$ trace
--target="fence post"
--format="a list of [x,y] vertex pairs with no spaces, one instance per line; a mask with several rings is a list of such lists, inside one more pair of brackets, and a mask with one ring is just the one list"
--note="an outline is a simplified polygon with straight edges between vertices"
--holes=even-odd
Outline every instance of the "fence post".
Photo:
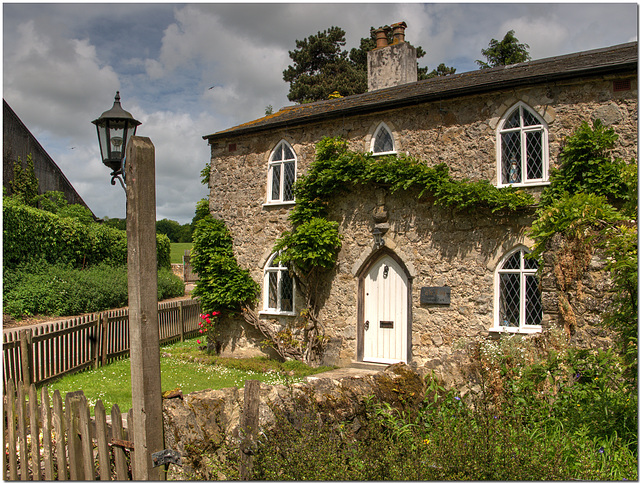
[[109,320],[108,315],[105,311],[100,314],[100,322],[102,335],[101,356],[101,363],[103,367],[107,364],[108,338],[108,328]]
[[85,480],[84,469],[82,458],[82,442],[80,438],[80,402],[83,396],[83,391],[76,391],[71,393],[67,393],[65,399],[65,404],[68,450],[70,480]]
[[179,323],[180,337],[180,341],[183,342],[184,340],[184,317],[183,308],[184,302],[182,299],[179,303]]
[[32,365],[31,361],[32,357],[32,334],[31,329],[23,329],[19,331],[20,350],[20,354],[22,369],[22,381],[25,387],[29,387],[32,382]]
[[250,476],[253,464],[253,460],[254,446],[257,438],[259,423],[259,396],[260,382],[257,380],[245,380],[244,397],[244,405],[240,423],[240,434],[242,439],[240,445],[240,480],[248,480]]
[[91,342],[92,342],[92,348],[94,360],[94,369],[98,369],[100,361],[100,356],[99,349],[101,348],[100,339],[100,331],[101,327],[100,320],[101,322],[100,315],[95,321],[94,337]]
[[8,479],[15,481],[18,479],[16,446],[17,440],[16,415],[17,411],[16,400],[16,389],[13,380],[9,379],[6,389],[6,394],[7,400],[6,404],[7,416],[7,435],[9,446],[9,452],[8,456],[9,462],[9,470]]
[[31,441],[32,480],[41,480],[41,466],[39,436],[40,431],[39,428],[39,402],[36,389],[35,384],[31,384],[29,388],[29,417]]

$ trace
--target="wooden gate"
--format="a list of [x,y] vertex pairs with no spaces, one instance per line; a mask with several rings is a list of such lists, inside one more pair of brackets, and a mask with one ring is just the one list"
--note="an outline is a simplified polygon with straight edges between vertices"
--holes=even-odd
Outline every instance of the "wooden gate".
[[[4,426],[3,476],[5,480],[130,480],[132,475],[132,459],[133,443],[126,429],[118,406],[114,404],[109,418],[102,402],[98,400],[94,408],[94,418],[90,417],[89,405],[82,391],[67,393],[64,402],[59,392],[55,391],[52,398],[52,407],[47,387],[41,387],[40,395],[32,383],[27,390],[20,381],[17,388],[11,379],[7,384],[3,408]],[[127,415],[127,427],[132,427],[132,410]]]

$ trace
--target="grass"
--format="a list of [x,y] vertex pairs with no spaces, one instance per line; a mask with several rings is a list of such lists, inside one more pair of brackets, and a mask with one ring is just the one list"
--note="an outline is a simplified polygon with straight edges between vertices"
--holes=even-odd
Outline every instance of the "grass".
[[191,250],[193,243],[171,243],[171,251],[170,253],[171,263],[183,263],[183,257],[185,250]]
[[[265,358],[240,359],[224,358],[208,355],[197,348],[195,339],[185,341],[161,347],[161,387],[163,392],[169,390],[180,388],[183,394],[205,389],[221,389],[227,387],[243,387],[246,379],[256,379],[267,384],[287,384],[301,382],[304,376],[331,369],[330,367],[312,368],[298,361],[288,361],[283,363]],[[94,406],[98,399],[102,401],[108,413],[116,402],[123,413],[129,410],[132,406],[130,378],[130,359],[123,359],[99,368],[62,377],[49,385],[48,390],[51,396],[55,390],[59,390],[63,400],[66,393],[82,389],[90,405],[92,414]]]

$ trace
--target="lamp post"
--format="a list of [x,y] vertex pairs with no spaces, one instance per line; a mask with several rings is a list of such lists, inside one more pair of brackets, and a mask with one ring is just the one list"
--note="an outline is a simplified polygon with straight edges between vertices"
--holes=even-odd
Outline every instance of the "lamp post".
[[121,108],[119,92],[117,91],[113,107],[92,122],[96,125],[103,163],[112,170],[111,185],[118,179],[125,190],[127,199],[126,207],[129,318],[131,378],[132,392],[134,457],[133,480],[164,480],[164,473],[152,462],[152,454],[164,450],[157,299],[157,280],[155,184],[155,156],[154,147],[149,138],[135,136],[136,129],[141,123]]

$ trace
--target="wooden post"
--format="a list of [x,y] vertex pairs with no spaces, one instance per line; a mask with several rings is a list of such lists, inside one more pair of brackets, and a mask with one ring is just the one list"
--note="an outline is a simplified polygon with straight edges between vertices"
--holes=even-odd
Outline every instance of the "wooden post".
[[65,442],[64,437],[66,429],[65,428],[65,421],[62,403],[62,399],[59,390],[55,390],[53,396],[53,426],[58,436],[55,443],[56,447],[58,475],[58,481],[67,480],[67,460],[65,450]]
[[7,416],[7,433],[9,448],[8,447],[9,455],[9,479],[15,481],[18,479],[17,464],[16,441],[17,443],[16,424],[16,404],[15,400],[16,396],[16,389],[14,385],[13,380],[9,379],[6,390],[6,394],[7,400],[6,404]]
[[82,442],[80,438],[80,401],[82,397],[82,391],[75,391],[77,392],[67,393],[65,397],[65,404],[69,465],[70,480],[85,480],[84,469],[82,458]]
[[[126,459],[124,449],[125,448],[113,445],[115,474],[113,479],[117,480],[128,480],[128,475]],[[122,426],[122,418],[121,413],[117,404],[113,404],[111,411],[111,422],[112,428],[111,432],[113,440],[122,440],[124,437]]]
[[240,480],[248,480],[250,476],[253,464],[253,454],[258,433],[259,423],[259,396],[260,382],[256,380],[245,380],[244,397],[244,405],[240,423],[241,428],[240,459]]
[[27,430],[26,421],[27,417],[26,413],[25,390],[26,390],[24,385],[21,381],[17,386],[17,405],[18,427],[19,444],[21,476],[21,480],[28,480],[29,478],[28,471],[29,473],[29,456],[27,450]]
[[184,340],[184,312],[183,307],[184,301],[181,300],[179,303],[179,323],[180,337],[180,341],[183,342]]
[[82,448],[82,463],[84,470],[84,480],[95,480],[95,469],[93,457],[93,450],[92,437],[90,427],[90,409],[86,398],[84,395],[79,398],[79,413],[80,433]]
[[98,454],[99,472],[100,480],[110,480],[111,478],[109,449],[107,444],[108,436],[106,421],[106,412],[103,404],[101,400],[98,400],[94,409],[97,446]]
[[52,429],[52,422],[50,400],[48,390],[46,386],[41,387],[42,405],[42,420],[43,442],[44,479],[48,481],[53,480],[53,462],[52,458],[53,450],[51,435]]
[[128,278],[131,374],[133,415],[133,431],[135,442],[134,480],[163,480],[164,474],[160,467],[154,469],[151,454],[164,449],[160,365],[157,289],[155,166],[155,154],[154,147],[149,138],[134,136],[127,144],[126,166],[127,202]]
[[40,460],[39,427],[39,412],[37,391],[33,383],[29,388],[29,418],[30,424],[31,446],[32,476],[34,481],[41,480],[40,465],[41,458]]
[[25,387],[29,387],[32,381],[32,334],[31,329],[24,329],[19,331],[20,353],[22,372],[22,381]]
[[106,312],[102,312],[100,315],[100,321],[102,337],[101,354],[101,363],[103,367],[107,364],[108,338],[108,328],[109,320],[108,316]]

